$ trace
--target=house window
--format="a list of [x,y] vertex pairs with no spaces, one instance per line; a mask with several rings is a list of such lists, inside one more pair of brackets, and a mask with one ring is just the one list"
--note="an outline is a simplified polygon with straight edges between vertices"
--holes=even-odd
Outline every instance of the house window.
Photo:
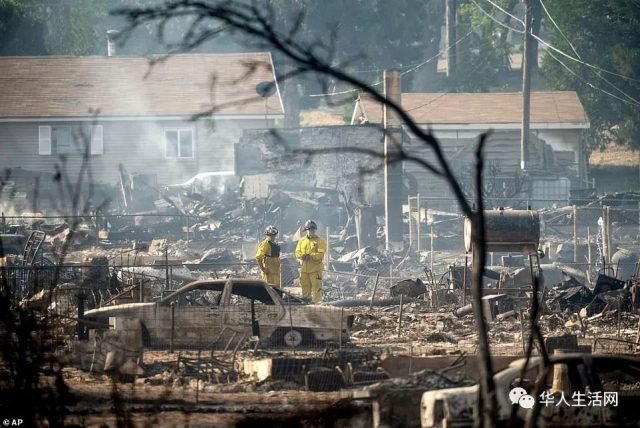
[[165,129],[165,155],[169,158],[193,158],[194,155],[193,150],[193,131],[190,129]]
[[39,137],[38,146],[38,153],[41,155],[64,154],[62,155],[75,154],[82,154],[88,149],[91,155],[103,155],[103,128],[101,124],[89,127],[75,126],[38,126],[38,133]]
[[51,126],[39,126],[39,130],[38,152],[39,155],[52,155],[51,140]]
[[58,127],[52,127],[52,141],[54,152],[57,154],[67,154],[80,153],[79,146],[75,140],[73,132],[72,127],[68,126],[62,126]]

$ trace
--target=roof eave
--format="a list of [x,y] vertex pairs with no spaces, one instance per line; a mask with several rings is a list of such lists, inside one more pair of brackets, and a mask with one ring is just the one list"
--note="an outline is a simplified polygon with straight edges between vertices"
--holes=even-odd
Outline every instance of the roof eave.
[[[515,122],[513,123],[465,123],[443,124],[418,124],[419,127],[424,129],[439,130],[485,130],[489,129],[500,130],[521,130],[521,124]],[[546,129],[557,130],[580,129],[587,129],[591,126],[589,122],[561,122],[557,123],[545,122],[536,122],[530,124],[530,130],[541,130]]]
[[[194,114],[189,114],[185,115],[169,115],[147,116],[57,116],[53,117],[45,116],[21,117],[0,117],[0,123],[42,122],[73,122],[77,121],[84,122],[103,122],[126,121],[190,121],[194,119]],[[285,114],[279,113],[277,114],[215,114],[211,116],[198,118],[197,120],[206,119],[248,120],[283,119]]]

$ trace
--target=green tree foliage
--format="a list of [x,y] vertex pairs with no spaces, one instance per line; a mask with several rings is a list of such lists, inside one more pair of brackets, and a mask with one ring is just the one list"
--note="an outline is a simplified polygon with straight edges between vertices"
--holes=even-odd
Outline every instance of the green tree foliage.
[[[458,54],[456,71],[451,77],[447,85],[448,90],[463,92],[485,92],[496,89],[505,90],[500,85],[499,74],[511,69],[509,55],[514,49],[508,38],[509,30],[504,26],[513,26],[512,19],[482,0],[476,2],[466,2],[458,6],[458,17],[457,34],[459,39],[465,36],[457,47]],[[512,12],[518,0],[495,0],[494,2],[507,11]],[[489,14],[496,19],[491,19],[488,15]],[[500,25],[496,20],[504,24]]]
[[638,148],[640,144],[640,2],[633,0],[605,0],[595,1],[569,0],[543,0],[550,14],[576,50],[576,54],[567,40],[547,19],[546,26],[553,34],[550,44],[575,57],[579,54],[582,61],[626,77],[618,76],[578,63],[548,48],[543,60],[544,75],[553,88],[577,91],[589,117],[594,146],[600,146],[609,141]]
[[[296,25],[297,20],[301,17],[299,39],[306,42],[322,41],[328,48],[333,62],[340,65],[342,69],[366,81],[374,83],[380,80],[383,69],[396,68],[405,71],[436,55],[439,49],[441,27],[443,23],[443,2],[439,0],[400,0],[394,1],[379,0],[268,0],[275,13],[281,31],[286,32]],[[434,76],[436,72],[437,57],[404,76],[405,89],[417,90],[416,86],[424,86],[425,76]]]
[[41,55],[46,53],[45,40],[45,35],[46,29],[43,23],[42,15],[38,7],[33,2],[20,0],[0,0],[0,55]]
[[47,44],[47,50],[49,54],[72,55],[83,55],[103,53],[105,44],[105,34],[100,24],[101,20],[106,16],[108,11],[105,2],[101,0],[50,0],[45,12],[48,31]]
[[45,55],[49,54],[68,55],[80,55],[95,54],[104,49],[101,45],[105,33],[99,34],[100,28],[99,22],[106,16],[107,10],[105,2],[101,0],[0,0],[0,55]]
[[[396,68],[406,72],[417,65],[421,65],[404,76],[404,90],[418,90],[435,89],[437,57],[423,64],[425,59],[437,56],[444,10],[441,0],[302,0],[264,0],[266,10],[272,11],[279,30],[285,33],[292,29],[298,18],[302,18],[298,36],[307,41],[321,41],[327,48],[327,54],[345,70],[371,83],[379,82],[383,69]],[[142,7],[153,7],[164,2],[156,0],[0,0],[0,55],[93,55],[105,53],[105,30],[121,28],[124,24],[122,17],[111,16],[110,12],[121,8]],[[160,26],[148,25],[139,28],[125,40],[120,40],[119,53],[142,55],[172,51],[193,23],[186,17],[177,16]],[[244,35],[224,30],[214,39],[193,47],[195,52],[234,52],[264,48]],[[317,86],[311,89],[313,78],[302,82],[309,90],[319,90]]]

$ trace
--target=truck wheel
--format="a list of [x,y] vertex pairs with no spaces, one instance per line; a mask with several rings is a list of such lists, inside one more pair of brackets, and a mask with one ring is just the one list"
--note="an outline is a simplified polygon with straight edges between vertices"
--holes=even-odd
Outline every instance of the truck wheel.
[[282,328],[278,330],[277,334],[274,334],[275,338],[274,345],[283,347],[294,348],[311,343],[313,340],[313,336],[311,332],[306,329],[294,328]]
[[300,346],[303,342],[303,334],[299,331],[295,329],[290,329],[285,332],[283,336],[283,341],[285,346],[292,347],[296,347]]

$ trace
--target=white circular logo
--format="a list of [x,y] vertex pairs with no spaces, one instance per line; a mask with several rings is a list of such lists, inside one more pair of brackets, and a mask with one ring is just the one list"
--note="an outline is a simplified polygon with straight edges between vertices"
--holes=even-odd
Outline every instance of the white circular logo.
[[526,390],[524,388],[518,387],[514,387],[509,393],[509,397],[512,404],[519,404],[519,401],[521,397],[528,394]]

